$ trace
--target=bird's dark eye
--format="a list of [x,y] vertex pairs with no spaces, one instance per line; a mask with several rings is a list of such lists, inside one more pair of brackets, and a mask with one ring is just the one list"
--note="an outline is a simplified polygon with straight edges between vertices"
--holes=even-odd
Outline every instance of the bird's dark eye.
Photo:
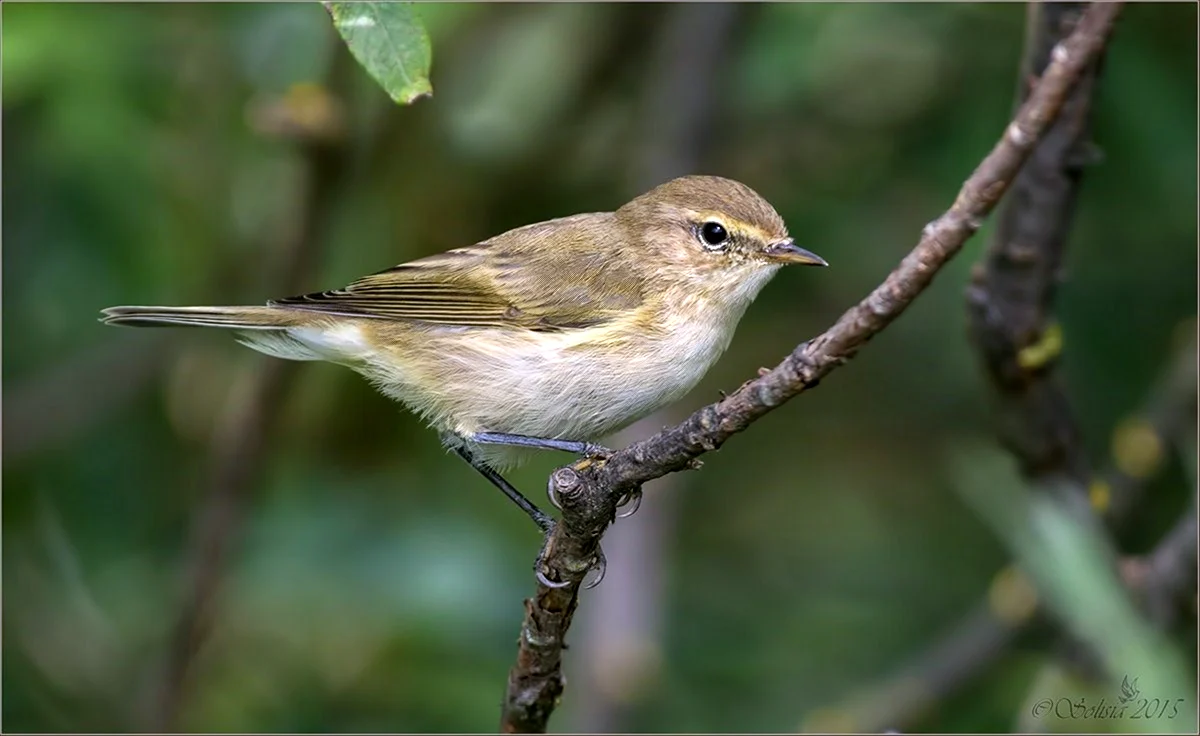
[[724,226],[712,220],[701,225],[700,234],[703,241],[707,246],[715,248],[720,246],[728,240],[728,234]]

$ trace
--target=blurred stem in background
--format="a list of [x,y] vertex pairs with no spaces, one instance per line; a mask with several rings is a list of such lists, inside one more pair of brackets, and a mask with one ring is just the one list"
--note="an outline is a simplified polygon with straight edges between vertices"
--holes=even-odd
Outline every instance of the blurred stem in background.
[[[1096,485],[1067,396],[1055,373],[1063,342],[1062,328],[1051,314],[1084,167],[1101,158],[1089,134],[1093,92],[1104,59],[1102,54],[1071,94],[1059,119],[1039,144],[1009,192],[991,247],[977,266],[967,293],[973,338],[1000,400],[1000,437],[1036,493],[1047,494],[1011,516],[999,516],[994,488],[984,507],[987,520],[999,526],[1024,571],[1029,572],[1069,633],[1061,654],[1076,661],[1072,669],[1092,673],[1090,680],[1115,684],[1122,674],[1145,672],[1152,697],[1166,697],[1187,678],[1178,663],[1158,662],[1157,654],[1171,651],[1141,623],[1118,584],[1116,550],[1095,513],[1108,510],[1101,497],[1088,491]],[[1087,3],[1030,3],[1025,50],[1021,71],[1019,100],[1024,100],[1050,61],[1052,48],[1073,30]],[[1037,544],[1062,539],[1062,566],[1049,571],[1056,558],[1049,551],[1038,552]],[[1044,538],[1020,531],[1023,523],[1038,525],[1038,515],[1055,528]],[[1134,727],[1161,728],[1161,723],[1137,719]],[[1106,605],[1114,618],[1102,620],[1096,607]],[[1045,698],[1038,679],[1029,698]],[[1191,717],[1172,723],[1172,728],[1190,728]],[[978,486],[963,487],[977,498],[985,494]],[[1073,552],[1080,558],[1076,567],[1065,564]],[[1195,713],[1194,699],[1187,701],[1186,713]],[[980,471],[973,480],[986,483],[986,474]]]
[[[1012,563],[998,571],[982,600],[945,633],[914,656],[890,678],[852,692],[838,702],[807,715],[801,728],[811,731],[833,728],[871,732],[887,729],[917,730],[946,703],[999,665],[1018,643],[1030,641],[1035,633],[1053,637],[1062,635],[1044,610],[1044,603],[1026,574]],[[1144,601],[1150,620],[1165,630],[1195,617],[1196,579],[1187,572],[1195,563],[1195,511],[1191,508],[1148,554],[1123,558],[1120,568],[1124,581],[1137,598]],[[1165,447],[1176,443],[1196,420],[1197,352],[1193,319],[1179,325],[1184,338],[1137,412],[1121,421],[1121,426],[1140,426],[1142,435],[1156,438],[1154,446]],[[1111,528],[1118,529],[1138,503],[1145,501],[1145,489],[1163,469],[1166,458],[1158,454],[1152,463],[1130,460],[1118,434],[1114,442],[1114,455],[1098,483],[1121,490],[1121,512],[1109,506],[1104,518]],[[1193,455],[1194,442],[1180,441],[1178,456],[1185,461]],[[1138,468],[1132,475],[1118,469],[1122,466]],[[1100,498],[1107,498],[1107,491],[1099,491]]]
[[[992,526],[1016,556],[1020,568],[1027,572],[1066,631],[1094,651],[1109,678],[1138,679],[1145,698],[1179,703],[1177,713],[1163,717],[1155,711],[1150,717],[1127,719],[1116,726],[1144,732],[1194,732],[1196,720],[1195,682],[1167,637],[1148,623],[1140,614],[1115,571],[1116,556],[1098,521],[1081,517],[1062,504],[1052,492],[1033,493],[1011,479],[1005,488],[1004,477],[1012,475],[1002,459],[990,451],[963,447],[952,459],[954,473],[958,476],[963,495]],[[1082,682],[1074,681],[1054,689],[1037,680],[1029,698],[1033,702],[1063,698],[1078,700]],[[1064,719],[1065,723],[1047,725],[1052,730],[1077,731],[1082,723],[1064,718],[1061,713],[1033,712],[1035,719]],[[1029,723],[1027,712],[1017,714],[1018,726]],[[1119,679],[1112,679],[1114,697]],[[1083,683],[1090,679],[1084,671]]]
[[[222,574],[230,552],[240,538],[246,498],[252,493],[267,460],[280,411],[301,363],[257,356],[246,359],[230,390],[214,430],[199,509],[195,515],[189,542],[182,600],[164,660],[150,678],[148,729],[163,732],[178,730],[186,696],[190,670],[217,617]],[[346,160],[344,91],[351,64],[342,43],[330,33],[334,50],[327,80],[322,84],[295,84],[284,97],[248,111],[251,121],[263,135],[293,140],[304,163],[298,174],[303,178],[300,198],[295,207],[295,226],[284,230],[282,247],[268,248],[276,253],[275,263],[269,259],[261,281],[267,294],[294,294],[307,289],[334,209]]]
[[[1104,57],[1103,52],[1072,90],[1058,119],[1035,148],[1007,195],[989,248],[974,270],[967,297],[972,337],[999,400],[999,437],[1020,463],[1023,474],[1035,482],[1062,477],[1086,489],[1091,475],[1068,399],[1059,384],[1055,370],[1062,344],[1061,330],[1051,313],[1084,167],[1098,158],[1089,134],[1093,92]],[[1050,61],[1052,48],[1071,33],[1087,3],[1032,3],[1028,5],[1026,46],[1020,67],[1018,105],[1022,104]]]
[[[585,733],[624,732],[631,728],[631,711],[651,699],[663,673],[664,637],[668,553],[673,549],[676,507],[684,476],[672,475],[653,481],[635,514],[616,522],[607,539],[608,583],[595,589],[579,617],[579,644],[564,658],[566,671],[580,670],[573,702],[569,709],[570,731]],[[660,19],[640,97],[641,142],[632,148],[630,191],[647,191],[663,181],[705,169],[714,117],[720,110],[717,79],[747,6],[729,3],[671,4]],[[683,419],[678,410],[663,410],[634,424],[615,437],[615,446],[623,446]]]
[[[1021,473],[1036,492],[1052,494],[1045,502],[1090,524],[1093,510],[1087,491],[1093,477],[1070,402],[1056,372],[1063,346],[1062,328],[1052,313],[1084,168],[1100,159],[1089,132],[1093,98],[1104,59],[1103,52],[1075,86],[1059,118],[1039,143],[1008,194],[992,241],[973,271],[966,298],[972,340],[991,383],[998,415],[998,439],[1017,461]],[[1018,76],[1017,105],[1024,101],[1050,62],[1053,48],[1071,33],[1088,3],[1030,3],[1027,7],[1025,46]],[[1095,642],[1086,642],[1081,649],[1073,638],[1059,655],[1094,660],[1086,648]],[[1011,579],[1019,579],[1023,571],[1014,568]]]

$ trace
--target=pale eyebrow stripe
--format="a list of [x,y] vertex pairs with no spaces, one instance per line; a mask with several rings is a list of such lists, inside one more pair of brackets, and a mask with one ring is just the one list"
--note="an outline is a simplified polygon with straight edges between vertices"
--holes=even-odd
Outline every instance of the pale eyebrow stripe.
[[763,242],[770,242],[775,240],[771,235],[762,229],[756,226],[714,211],[695,211],[691,213],[698,219],[703,220],[709,219],[717,221],[721,223],[728,228],[736,230],[744,234],[752,236]]
[[740,227],[739,228],[746,232],[754,235],[762,242],[769,242],[775,239],[765,231],[753,225],[739,223]]

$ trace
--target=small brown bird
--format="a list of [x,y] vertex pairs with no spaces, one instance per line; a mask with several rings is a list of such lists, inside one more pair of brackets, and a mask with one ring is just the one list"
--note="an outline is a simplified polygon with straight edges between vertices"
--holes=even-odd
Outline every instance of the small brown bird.
[[279,359],[331,361],[359,371],[383,392],[411,408],[441,433],[444,442],[508,495],[545,530],[553,521],[503,479],[495,469],[513,459],[511,448],[548,448],[588,455],[604,454],[593,442],[682,397],[699,381],[728,345],[743,312],[782,264],[828,265],[821,258],[795,244],[775,209],[746,185],[722,177],[689,176],[667,182],[612,212],[580,214],[518,228],[480,243],[413,261],[360,279],[345,288],[270,301],[266,306],[171,307],[120,306],[103,310],[103,323],[138,326],[177,325],[229,328],[243,344]]

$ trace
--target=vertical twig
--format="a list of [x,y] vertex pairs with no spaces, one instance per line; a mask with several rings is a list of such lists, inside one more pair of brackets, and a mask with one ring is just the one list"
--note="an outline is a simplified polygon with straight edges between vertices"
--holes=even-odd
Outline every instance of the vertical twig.
[[651,71],[642,92],[641,118],[645,125],[645,132],[635,165],[634,191],[645,191],[672,178],[693,173],[708,145],[715,112],[723,109],[718,93],[717,76],[723,67],[741,9],[736,4],[668,5],[661,34],[650,58]]
[[[998,396],[1000,442],[1012,453],[1031,486],[1052,495],[1083,523],[1093,523],[1088,492],[1092,474],[1070,403],[1055,371],[1062,348],[1062,329],[1051,313],[1084,166],[1097,158],[1089,127],[1093,90],[1105,55],[1103,49],[1085,70],[1067,98],[1059,116],[1033,151],[1013,184],[999,217],[996,233],[981,261],[975,265],[966,295],[971,336]],[[1027,7],[1026,43],[1018,85],[1018,106],[1028,98],[1039,76],[1045,73],[1057,44],[1071,34],[1089,3],[1030,3]],[[1088,659],[1086,647],[1069,646],[1077,659]]]
[[[1075,487],[1087,488],[1091,473],[1079,441],[1079,433],[1067,399],[1054,373],[1061,344],[1061,331],[1051,312],[1083,167],[1097,158],[1088,131],[1093,89],[1103,57],[1103,50],[1082,76],[1067,99],[1059,116],[1033,151],[1015,181],[999,216],[996,234],[981,262],[976,265],[966,294],[972,335],[1000,400],[1000,439],[1018,460],[1025,475],[1034,480],[1069,479]],[[1027,45],[1022,67],[1018,105],[1026,100],[1038,76],[1045,72],[1054,45],[1071,34],[1087,3],[1031,3],[1028,7]]]

